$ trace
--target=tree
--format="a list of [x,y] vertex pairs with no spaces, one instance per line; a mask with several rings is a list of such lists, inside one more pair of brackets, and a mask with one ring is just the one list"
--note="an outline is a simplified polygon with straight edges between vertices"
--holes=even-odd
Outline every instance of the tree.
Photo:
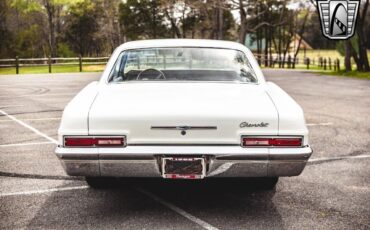
[[7,55],[9,51],[11,36],[10,32],[7,27],[7,16],[9,9],[8,1],[4,0],[6,1],[0,1],[0,35],[1,33],[0,40],[0,57],[3,57]]
[[160,2],[155,0],[127,0],[127,2],[122,2],[119,7],[120,21],[124,28],[124,33],[127,37],[127,39],[132,40],[154,38],[161,38],[168,37],[168,28],[165,23],[165,15],[160,6]]
[[98,22],[98,18],[100,18],[102,13],[100,9],[96,7],[96,4],[88,0],[81,2],[74,5],[70,8],[69,13],[66,19],[67,29],[66,38],[69,42],[71,46],[80,56],[91,54],[95,51],[99,50],[99,38],[95,35],[99,30]]
[[48,27],[48,35],[49,49],[51,57],[56,57],[57,55],[58,40],[57,39],[58,32],[57,29],[59,29],[60,23],[60,15],[63,10],[74,4],[83,1],[81,0],[38,0],[38,2],[42,6],[38,9],[45,13],[47,17]]

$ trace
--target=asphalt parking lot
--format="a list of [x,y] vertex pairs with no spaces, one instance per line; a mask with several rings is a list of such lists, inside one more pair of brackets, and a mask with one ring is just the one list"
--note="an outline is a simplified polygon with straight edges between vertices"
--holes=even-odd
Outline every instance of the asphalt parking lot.
[[230,180],[224,179],[195,181],[131,180],[120,180],[118,186],[102,190],[89,189],[82,178],[74,178],[66,176],[54,152],[57,130],[64,106],[81,89],[90,82],[99,78],[98,73],[15,76],[0,76],[0,229],[38,228],[55,229],[65,228],[70,229],[90,228],[95,229],[293,229],[370,229],[370,81],[345,78],[330,77],[296,71],[272,70],[265,70],[267,79],[276,83],[288,92],[303,107],[310,132],[310,140],[314,153],[303,173],[299,177],[281,178],[275,191],[261,191],[248,180],[236,179]]

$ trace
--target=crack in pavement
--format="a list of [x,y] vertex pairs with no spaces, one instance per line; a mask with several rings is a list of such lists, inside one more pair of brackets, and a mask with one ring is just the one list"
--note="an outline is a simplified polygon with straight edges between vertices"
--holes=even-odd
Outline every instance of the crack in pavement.
[[[77,180],[81,181],[84,180],[84,177],[61,176],[46,175],[34,174],[26,174],[18,173],[6,172],[0,171],[0,176],[5,177],[25,178],[32,179],[39,179],[60,180]],[[312,160],[307,162],[307,166],[315,165],[333,162],[342,160],[355,159],[359,159],[370,158],[370,155],[364,154],[366,155],[353,155],[353,153],[350,154],[345,156],[340,156],[327,158],[323,158],[311,159]],[[355,151],[358,152],[364,153],[361,151]]]

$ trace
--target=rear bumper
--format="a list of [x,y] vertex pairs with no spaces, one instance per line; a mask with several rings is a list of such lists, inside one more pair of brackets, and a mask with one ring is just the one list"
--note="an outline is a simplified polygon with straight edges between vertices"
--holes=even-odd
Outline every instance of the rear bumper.
[[67,174],[73,176],[102,176],[125,177],[161,177],[159,161],[161,156],[182,155],[193,155],[206,157],[208,162],[207,177],[263,177],[286,176],[297,176],[302,172],[308,160],[312,153],[312,149],[308,146],[299,148],[242,148],[239,146],[130,146],[123,148],[72,148],[56,147],[56,154],[61,161]]

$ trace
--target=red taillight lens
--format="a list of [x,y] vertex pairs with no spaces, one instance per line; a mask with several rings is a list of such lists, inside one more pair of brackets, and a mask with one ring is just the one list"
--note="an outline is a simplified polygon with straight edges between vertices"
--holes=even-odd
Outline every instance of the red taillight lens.
[[243,138],[242,139],[242,146],[248,147],[261,146],[283,146],[281,147],[288,146],[301,146],[302,144],[302,138],[275,138],[255,137],[245,137]]
[[65,142],[64,140],[65,146],[84,146],[82,147],[89,146],[93,146],[95,141],[94,138],[65,138]]
[[123,137],[65,137],[64,141],[64,145],[68,147],[114,147],[125,146],[125,138]]
[[301,146],[302,144],[302,139],[300,138],[275,138],[273,142],[273,146]]

